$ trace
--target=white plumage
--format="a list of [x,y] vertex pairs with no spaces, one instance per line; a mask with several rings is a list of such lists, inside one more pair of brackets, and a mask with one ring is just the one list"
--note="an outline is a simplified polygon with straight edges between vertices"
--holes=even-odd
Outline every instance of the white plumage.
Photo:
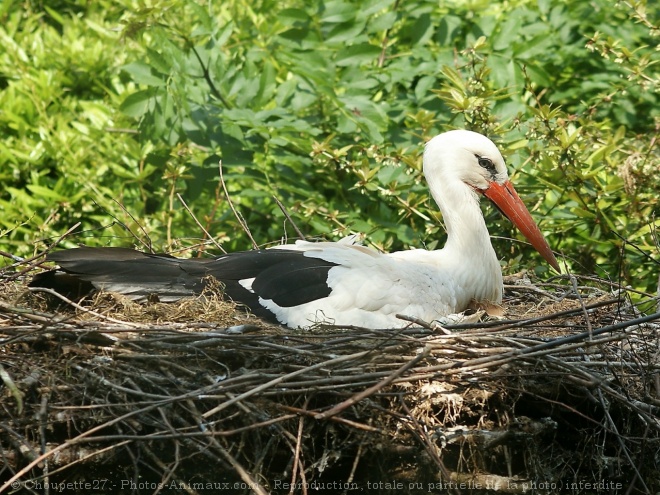
[[260,304],[273,313],[278,321],[292,327],[306,327],[318,322],[339,325],[355,325],[373,328],[394,328],[410,324],[396,315],[404,315],[430,322],[441,316],[455,313],[460,308],[465,309],[473,298],[478,300],[500,302],[502,286],[500,271],[475,290],[470,289],[469,276],[465,284],[461,283],[460,267],[434,252],[418,249],[385,254],[351,242],[354,236],[336,243],[297,241],[294,246],[288,245],[283,248],[299,250],[307,257],[317,258],[337,264],[328,271],[327,284],[332,292],[326,297],[292,307],[281,307],[271,300],[259,299]]
[[[430,322],[444,316],[464,311],[472,301],[499,304],[502,299],[502,275],[499,261],[493,249],[479,204],[480,195],[484,195],[493,201],[555,269],[559,267],[550,248],[510,183],[503,158],[495,145],[486,137],[470,131],[458,130],[440,134],[427,143],[423,159],[424,171],[431,193],[443,214],[448,236],[444,249],[432,251],[417,249],[386,254],[358,245],[353,235],[338,242],[300,242],[271,249],[228,254],[213,260],[180,260],[113,248],[82,248],[56,253],[50,256],[68,274],[99,288],[121,292],[137,299],[154,292],[170,299],[201,291],[204,275],[212,275],[226,284],[229,296],[247,305],[259,316],[272,316],[279,322],[291,327],[306,327],[316,323],[363,326],[373,328],[395,328],[410,324],[396,315],[402,315]],[[36,277],[32,285],[48,285],[47,277]]]
[[[403,315],[431,322],[441,317],[466,310],[472,301],[500,304],[502,299],[502,275],[499,261],[493,249],[485,222],[479,206],[479,193],[488,190],[493,183],[501,185],[509,181],[503,157],[492,141],[474,132],[459,130],[440,134],[428,143],[424,155],[424,170],[431,192],[443,215],[449,238],[443,249],[434,251],[419,249],[389,253],[380,253],[353,243],[351,238],[336,243],[299,241],[283,248],[301,250],[305,256],[322,259],[339,265],[329,270],[327,282],[332,291],[329,296],[293,307],[282,307],[270,300],[260,299],[260,303],[274,314],[279,321],[293,327],[303,327],[319,322],[380,328],[400,327],[409,323],[396,315]],[[481,166],[479,160],[492,166]],[[553,256],[549,261],[557,266]]]

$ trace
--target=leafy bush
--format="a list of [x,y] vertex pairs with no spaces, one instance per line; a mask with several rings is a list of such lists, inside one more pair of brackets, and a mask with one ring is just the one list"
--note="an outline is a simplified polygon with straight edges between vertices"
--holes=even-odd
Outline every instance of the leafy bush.
[[[472,128],[495,138],[510,163],[516,185],[570,270],[625,280],[641,290],[654,290],[657,281],[655,224],[658,187],[652,176],[659,162],[656,144],[660,127],[657,7],[640,2],[529,0],[501,3],[480,1],[315,0],[311,2],[234,0],[212,3],[181,0],[155,0],[149,8],[130,0],[90,3],[61,0],[56,7],[1,11],[0,37],[7,48],[0,58],[0,127],[6,137],[0,146],[2,190],[1,249],[25,256],[36,240],[52,241],[80,220],[84,232],[65,243],[128,244],[126,227],[159,251],[198,243],[187,236],[201,231],[175,195],[180,194],[205,227],[228,251],[250,247],[218,181],[220,159],[230,197],[260,244],[296,235],[272,196],[281,200],[304,235],[332,237],[361,230],[375,246],[389,250],[413,246],[440,247],[445,230],[421,176],[421,144],[436,133],[452,128]],[[537,265],[538,273],[549,273],[525,245],[508,241],[518,234],[489,208],[485,209],[497,249],[511,270]]]

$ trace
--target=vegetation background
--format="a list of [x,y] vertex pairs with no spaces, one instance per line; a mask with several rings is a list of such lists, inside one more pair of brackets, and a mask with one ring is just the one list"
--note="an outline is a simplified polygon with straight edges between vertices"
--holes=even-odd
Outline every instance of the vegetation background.
[[[219,174],[219,159],[230,198],[261,245],[297,235],[273,198],[280,199],[304,235],[334,238],[356,231],[367,233],[369,243],[385,250],[441,246],[446,233],[421,175],[422,143],[437,133],[454,128],[469,128],[490,135],[504,152],[518,189],[569,271],[611,278],[647,292],[656,292],[658,276],[657,206],[660,198],[658,137],[660,133],[659,8],[656,2],[601,0],[364,0],[225,0],[221,2],[185,0],[3,0],[0,9],[0,251],[25,258],[41,251],[78,225],[60,245],[135,245],[160,251],[218,251],[182,203],[181,198],[210,235],[228,252],[252,247],[225,196]],[[506,271],[532,267],[539,275],[550,275],[549,269],[529,249],[496,210],[484,208]]]

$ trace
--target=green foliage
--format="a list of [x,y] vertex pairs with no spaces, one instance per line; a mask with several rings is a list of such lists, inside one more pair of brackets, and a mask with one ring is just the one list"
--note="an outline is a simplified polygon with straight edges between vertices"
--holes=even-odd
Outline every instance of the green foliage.
[[[61,0],[56,3],[27,2],[29,9],[0,8],[0,40],[6,48],[0,55],[0,179],[5,186],[0,195],[0,249],[21,255],[31,253],[36,240],[53,241],[79,221],[85,233],[65,242],[130,245],[129,230],[159,251],[199,243],[189,235],[201,231],[176,197],[179,193],[206,228],[228,251],[250,247],[219,185],[219,160],[230,196],[259,243],[273,242],[294,233],[272,196],[279,198],[305,235],[330,237],[364,231],[372,244],[387,250],[413,246],[440,247],[444,241],[443,225],[420,174],[422,142],[449,128],[472,128],[495,138],[509,160],[517,187],[571,270],[622,279],[643,290],[651,290],[657,282],[655,225],[658,187],[653,174],[659,164],[657,142],[660,125],[658,54],[658,8],[641,2],[520,0],[510,2],[358,0],[196,2],[192,0],[108,0],[94,3]],[[538,273],[549,273],[524,244],[509,242],[518,235],[495,211],[485,208],[497,248],[510,270],[537,265]]]

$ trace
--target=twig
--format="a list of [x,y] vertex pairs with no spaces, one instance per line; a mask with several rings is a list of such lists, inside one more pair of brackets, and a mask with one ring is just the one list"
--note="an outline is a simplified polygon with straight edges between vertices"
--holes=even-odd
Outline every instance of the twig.
[[[426,450],[437,466],[445,480],[449,481],[449,473],[440,458],[436,449],[431,441],[425,428],[424,429],[415,416],[414,416],[405,402],[400,396],[400,403],[407,415],[408,420],[406,423],[409,428],[422,440]],[[413,427],[410,427],[409,423],[413,423]]]
[[577,281],[575,277],[571,276],[570,279],[571,284],[580,304],[581,309],[586,323],[589,335],[590,335],[589,339],[591,340],[593,330],[589,316],[589,314],[586,308],[584,301],[579,292],[577,286]]
[[22,415],[23,409],[23,398],[24,394],[16,385],[7,371],[5,370],[4,366],[0,363],[0,380],[2,381],[16,401],[16,411],[19,416]]
[[[146,327],[142,324],[119,320],[103,315],[95,311],[85,308],[61,294],[52,289],[37,287],[29,287],[29,292],[42,292],[47,293],[62,300],[64,302],[80,311],[90,314],[103,320],[118,324],[124,325],[128,327],[137,329]],[[56,320],[52,323],[58,323]]]
[[149,235],[144,228],[123,204],[117,200],[113,198],[113,200],[131,219],[138,227],[141,230],[148,241],[148,243],[144,241],[139,237],[124,223],[120,221],[115,217],[113,215],[113,218],[127,229],[135,239],[143,245],[150,253],[154,253],[153,246]]
[[[537,317],[524,319],[503,321],[489,321],[476,323],[464,324],[446,325],[446,329],[457,330],[466,330],[470,331],[470,337],[473,337],[471,330],[480,330],[488,328],[491,335],[495,332],[499,332],[510,329],[517,329],[530,326],[539,323],[580,313],[584,310],[580,307],[561,311],[554,313]],[[621,303],[619,298],[600,301],[585,306],[585,310],[591,310],[606,306]]]
[[352,466],[347,479],[345,483],[346,488],[343,490],[342,495],[347,495],[348,491],[348,487],[350,487],[353,482],[358,465],[361,458],[365,443],[364,440],[364,435],[359,443],[357,451],[354,458]]
[[219,244],[217,242],[214,238],[202,225],[188,206],[182,197],[180,193],[176,193],[176,195],[179,200],[198,226],[204,233],[211,242],[222,252],[226,254],[226,252],[223,247]]
[[94,433],[108,427],[108,426],[119,423],[127,419],[137,415],[143,414],[155,408],[160,407],[159,403],[155,404],[151,404],[143,408],[139,408],[136,410],[132,410],[122,415],[94,427],[69,440],[66,441],[52,449],[38,456],[18,471],[8,480],[4,484],[0,486],[0,493],[4,492],[7,488],[12,487],[12,483],[20,478],[36,466],[41,463],[46,459],[64,450],[69,448],[79,442],[86,437],[90,436]]
[[191,48],[191,50],[197,59],[202,69],[204,79],[207,83],[211,92],[222,104],[227,109],[231,108],[229,103],[217,88],[211,76],[207,66],[202,59],[193,43],[185,37],[184,38]]
[[[39,436],[41,444],[40,452],[43,453],[48,449],[46,447],[47,443],[46,439],[47,435],[48,400],[48,394],[43,393],[41,399],[41,403],[37,417],[39,424]],[[46,486],[51,484],[49,482],[50,478],[50,459],[44,459],[43,468],[43,474]]]
[[[296,485],[296,481],[300,460],[300,456],[302,448],[302,437],[304,422],[304,416],[300,415],[298,419],[298,429],[295,441],[294,456],[292,464],[293,464],[291,478],[291,488],[289,494],[293,495]],[[302,409],[306,410],[309,402],[309,397],[307,397]],[[301,475],[304,476],[304,470],[301,465]],[[304,491],[306,494],[306,487],[303,482]]]
[[293,377],[321,368],[348,361],[354,360],[370,353],[372,351],[365,351],[361,352],[342,356],[315,364],[278,377],[248,391],[230,400],[225,402],[205,413],[203,417],[207,418],[220,411],[239,401],[268,389],[285,381]]
[[328,410],[322,413],[315,415],[315,419],[325,419],[333,416],[339,413],[367,397],[372,395],[386,386],[405,373],[409,369],[428,356],[431,350],[430,346],[426,346],[416,357],[403,365],[387,377],[376,384],[340,403]]
[[241,478],[250,488],[254,492],[258,495],[268,495],[267,491],[266,491],[262,485],[257,482],[229,452],[226,449],[222,448],[218,450],[225,459],[234,468]]
[[[165,465],[154,451],[147,444],[142,447],[149,458],[162,471],[167,473],[157,489],[153,494],[156,495],[162,491],[162,486],[167,486],[168,482],[174,475],[175,467],[169,467]],[[192,488],[191,484],[187,483],[180,479],[176,479],[176,485],[190,495],[199,495],[198,491]]]
[[218,161],[220,180],[227,200],[231,209],[244,231],[248,236],[252,243],[254,249],[259,249],[258,245],[251,234],[250,230],[242,216],[235,208],[232,201],[228,191],[224,180],[222,164],[222,160]]
[[278,198],[273,194],[273,198],[280,209],[294,229],[301,240],[306,240],[306,238],[302,232],[297,226],[291,217],[287,210]]
[[402,314],[396,314],[396,318],[413,323],[414,324],[418,325],[423,328],[430,330],[434,330],[431,324],[419,318]]
[[[383,38],[381,42],[381,51],[378,58],[377,63],[377,68],[382,68],[386,57],[386,53],[389,33],[391,28],[387,28],[384,33]],[[391,11],[395,12],[398,10],[399,0],[396,0]]]
[[645,493],[652,493],[644,481],[631,457],[628,449],[623,441],[622,437],[619,433],[616,424],[612,418],[609,411],[609,407],[606,406],[606,402],[600,389],[597,389],[596,392],[611,430],[613,431],[623,453],[632,469],[635,471],[635,477],[642,485]]
[[[256,430],[290,420],[297,416],[293,414],[290,414],[230,430],[221,430],[209,431],[209,427],[214,423],[204,424],[204,431],[188,431],[199,429],[199,425],[183,427],[173,433],[166,433],[160,432],[144,434],[130,434],[100,435],[87,438],[82,438],[76,437],[76,443],[95,443],[121,440],[130,441],[174,440],[177,439],[211,439],[217,437],[221,437],[225,438],[241,434],[250,431]],[[181,398],[177,396],[176,400],[166,401],[169,402],[178,402]],[[159,403],[158,407],[162,407],[163,403]]]
[[[39,265],[43,262],[32,263],[36,260],[38,260],[43,257],[81,225],[81,222],[77,222],[58,238],[44,251],[30,258],[20,260],[19,262],[4,268],[8,268],[12,266],[19,266],[23,264],[28,264],[27,267],[11,275],[4,280],[9,281],[14,280],[19,277],[35,268],[35,266]],[[14,261],[17,257],[8,253],[1,252],[0,254],[9,256]]]
[[[39,312],[35,310],[27,308],[11,306],[0,300],[0,309],[9,313],[19,315],[26,319],[41,323],[61,323],[67,320],[69,318],[61,317],[59,318],[52,314]],[[6,332],[6,327],[2,329]]]
[[[334,416],[327,419],[335,422],[344,424],[353,428],[369,432],[379,433],[383,434],[384,433],[382,429],[354,421],[341,417]],[[316,412],[291,406],[280,404],[279,408],[286,411],[295,412],[295,413],[313,417],[315,417],[317,413]]]

